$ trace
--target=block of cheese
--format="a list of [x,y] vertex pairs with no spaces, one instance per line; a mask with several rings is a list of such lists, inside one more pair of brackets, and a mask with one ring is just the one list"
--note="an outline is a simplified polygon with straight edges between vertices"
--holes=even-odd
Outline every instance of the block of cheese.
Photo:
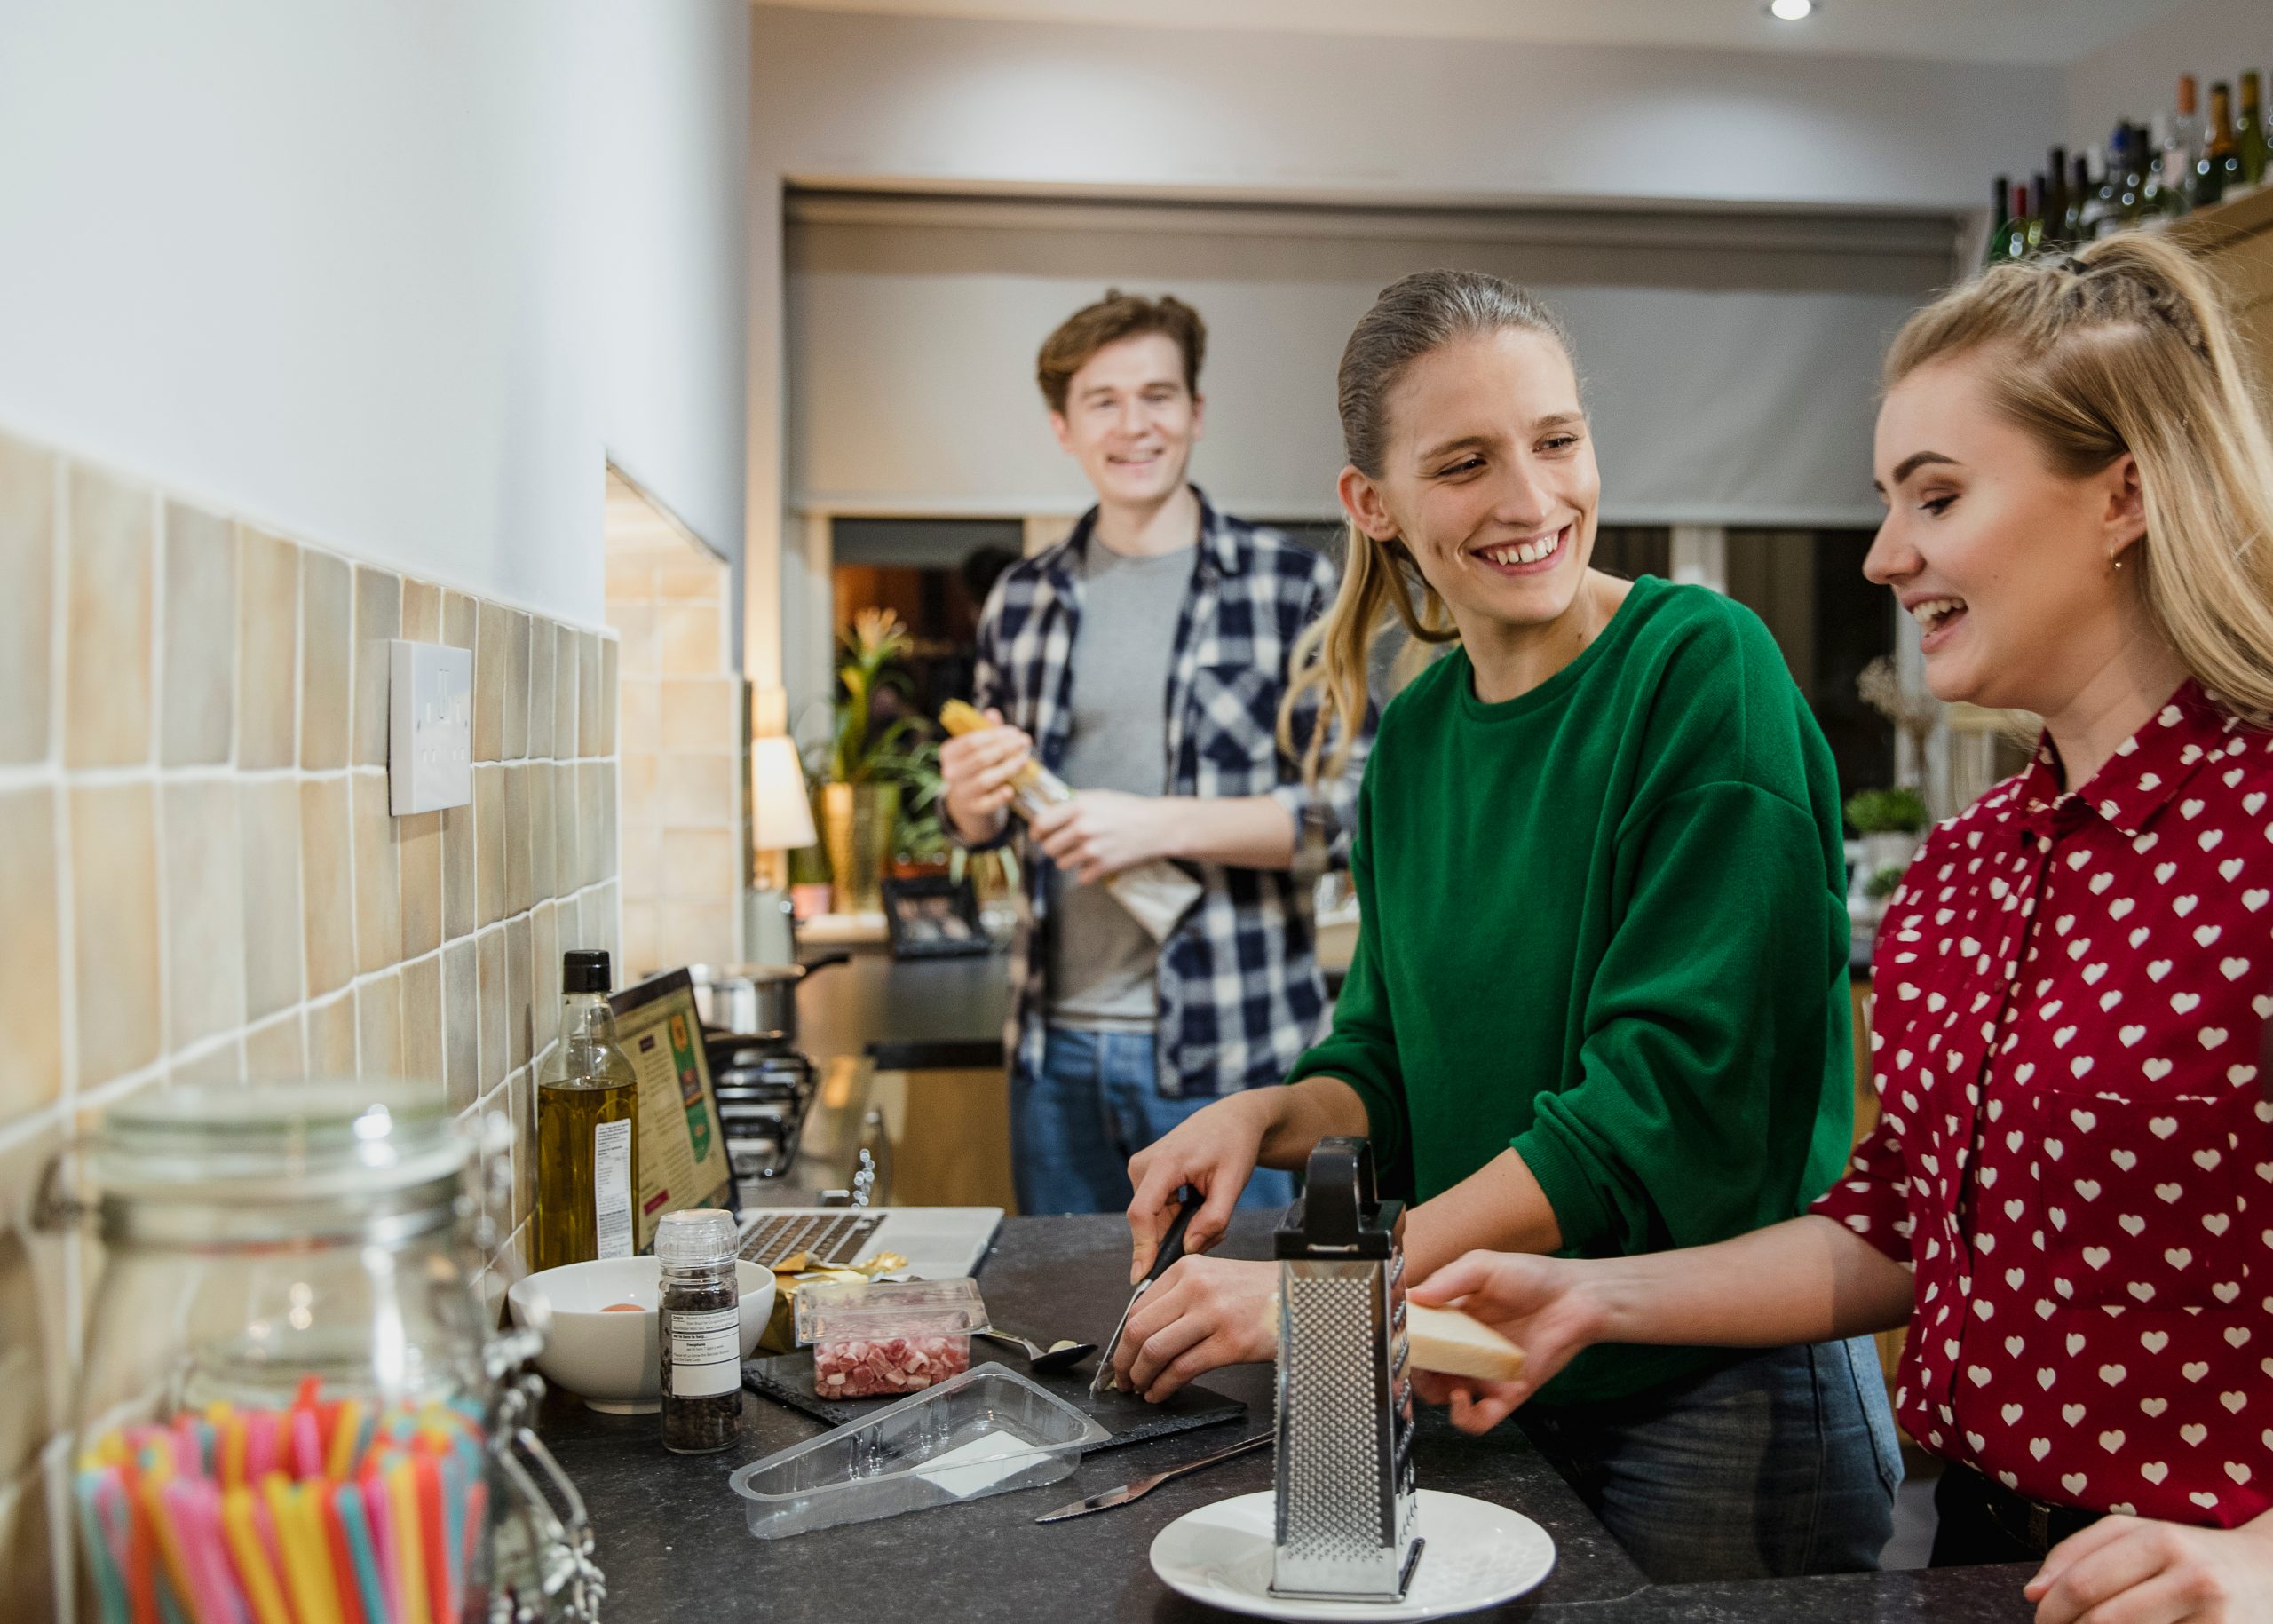
[[1412,1364],[1418,1368],[1447,1374],[1497,1381],[1511,1380],[1520,1373],[1525,1361],[1524,1351],[1497,1331],[1461,1311],[1407,1303],[1407,1327]]

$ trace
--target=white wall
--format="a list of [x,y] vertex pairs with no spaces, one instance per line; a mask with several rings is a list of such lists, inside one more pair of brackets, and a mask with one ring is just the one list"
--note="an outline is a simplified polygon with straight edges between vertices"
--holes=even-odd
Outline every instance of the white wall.
[[0,422],[328,545],[589,623],[600,620],[602,463],[609,448],[709,540],[732,549],[741,528],[741,192],[748,22],[741,1],[376,0],[313,7],[285,0],[202,0],[194,7],[103,0],[12,0],[0,18]]
[[[2222,79],[2236,84],[2242,69],[2273,70],[2273,12],[2265,0],[2195,0],[2073,64],[2067,72],[2063,131],[2071,147],[2104,154],[2111,128],[2119,118],[2150,123],[2155,113],[2174,110],[2178,75],[2191,71],[2200,83],[2201,110],[2207,115],[2209,83]],[[2043,154],[2023,152],[2015,154],[2007,167],[2040,164]]]

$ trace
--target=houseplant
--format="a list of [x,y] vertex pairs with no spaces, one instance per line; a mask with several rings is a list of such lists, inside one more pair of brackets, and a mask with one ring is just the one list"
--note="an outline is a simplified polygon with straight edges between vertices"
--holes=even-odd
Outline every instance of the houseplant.
[[1863,791],[1849,797],[1843,805],[1847,820],[1862,838],[1865,855],[1860,872],[1874,875],[1890,868],[1898,873],[1907,867],[1930,820],[1920,792],[1907,786]]
[[826,764],[826,780],[821,793],[822,843],[828,854],[837,910],[866,913],[881,907],[879,883],[894,852],[903,792],[930,748],[917,717],[889,714],[896,707],[889,698],[880,711],[878,698],[905,694],[906,680],[890,668],[913,647],[910,635],[891,610],[873,608],[859,611],[842,639],[846,658],[838,670],[839,693]]

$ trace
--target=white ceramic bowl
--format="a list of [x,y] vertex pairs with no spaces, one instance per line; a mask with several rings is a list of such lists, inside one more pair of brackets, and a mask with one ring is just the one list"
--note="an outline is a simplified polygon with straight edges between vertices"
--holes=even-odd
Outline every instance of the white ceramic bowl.
[[[535,1361],[539,1372],[552,1384],[580,1397],[592,1408],[615,1414],[653,1413],[660,1407],[659,1327],[660,1265],[653,1256],[582,1262],[541,1271],[513,1284],[507,1294],[512,1318],[521,1327],[536,1323],[547,1309],[550,1319],[544,1346]],[[770,1317],[776,1286],[771,1271],[748,1262],[738,1262],[740,1354],[749,1358]],[[636,1309],[608,1311],[612,1304],[632,1304]]]

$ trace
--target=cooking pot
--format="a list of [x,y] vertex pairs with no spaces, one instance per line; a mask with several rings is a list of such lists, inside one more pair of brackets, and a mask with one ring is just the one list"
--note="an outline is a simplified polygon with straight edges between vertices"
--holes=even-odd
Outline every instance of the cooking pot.
[[796,991],[804,979],[818,970],[850,961],[850,952],[841,950],[820,955],[804,964],[689,965],[699,1011],[706,1027],[713,1033],[779,1034],[784,1045],[794,1043],[796,1032]]

